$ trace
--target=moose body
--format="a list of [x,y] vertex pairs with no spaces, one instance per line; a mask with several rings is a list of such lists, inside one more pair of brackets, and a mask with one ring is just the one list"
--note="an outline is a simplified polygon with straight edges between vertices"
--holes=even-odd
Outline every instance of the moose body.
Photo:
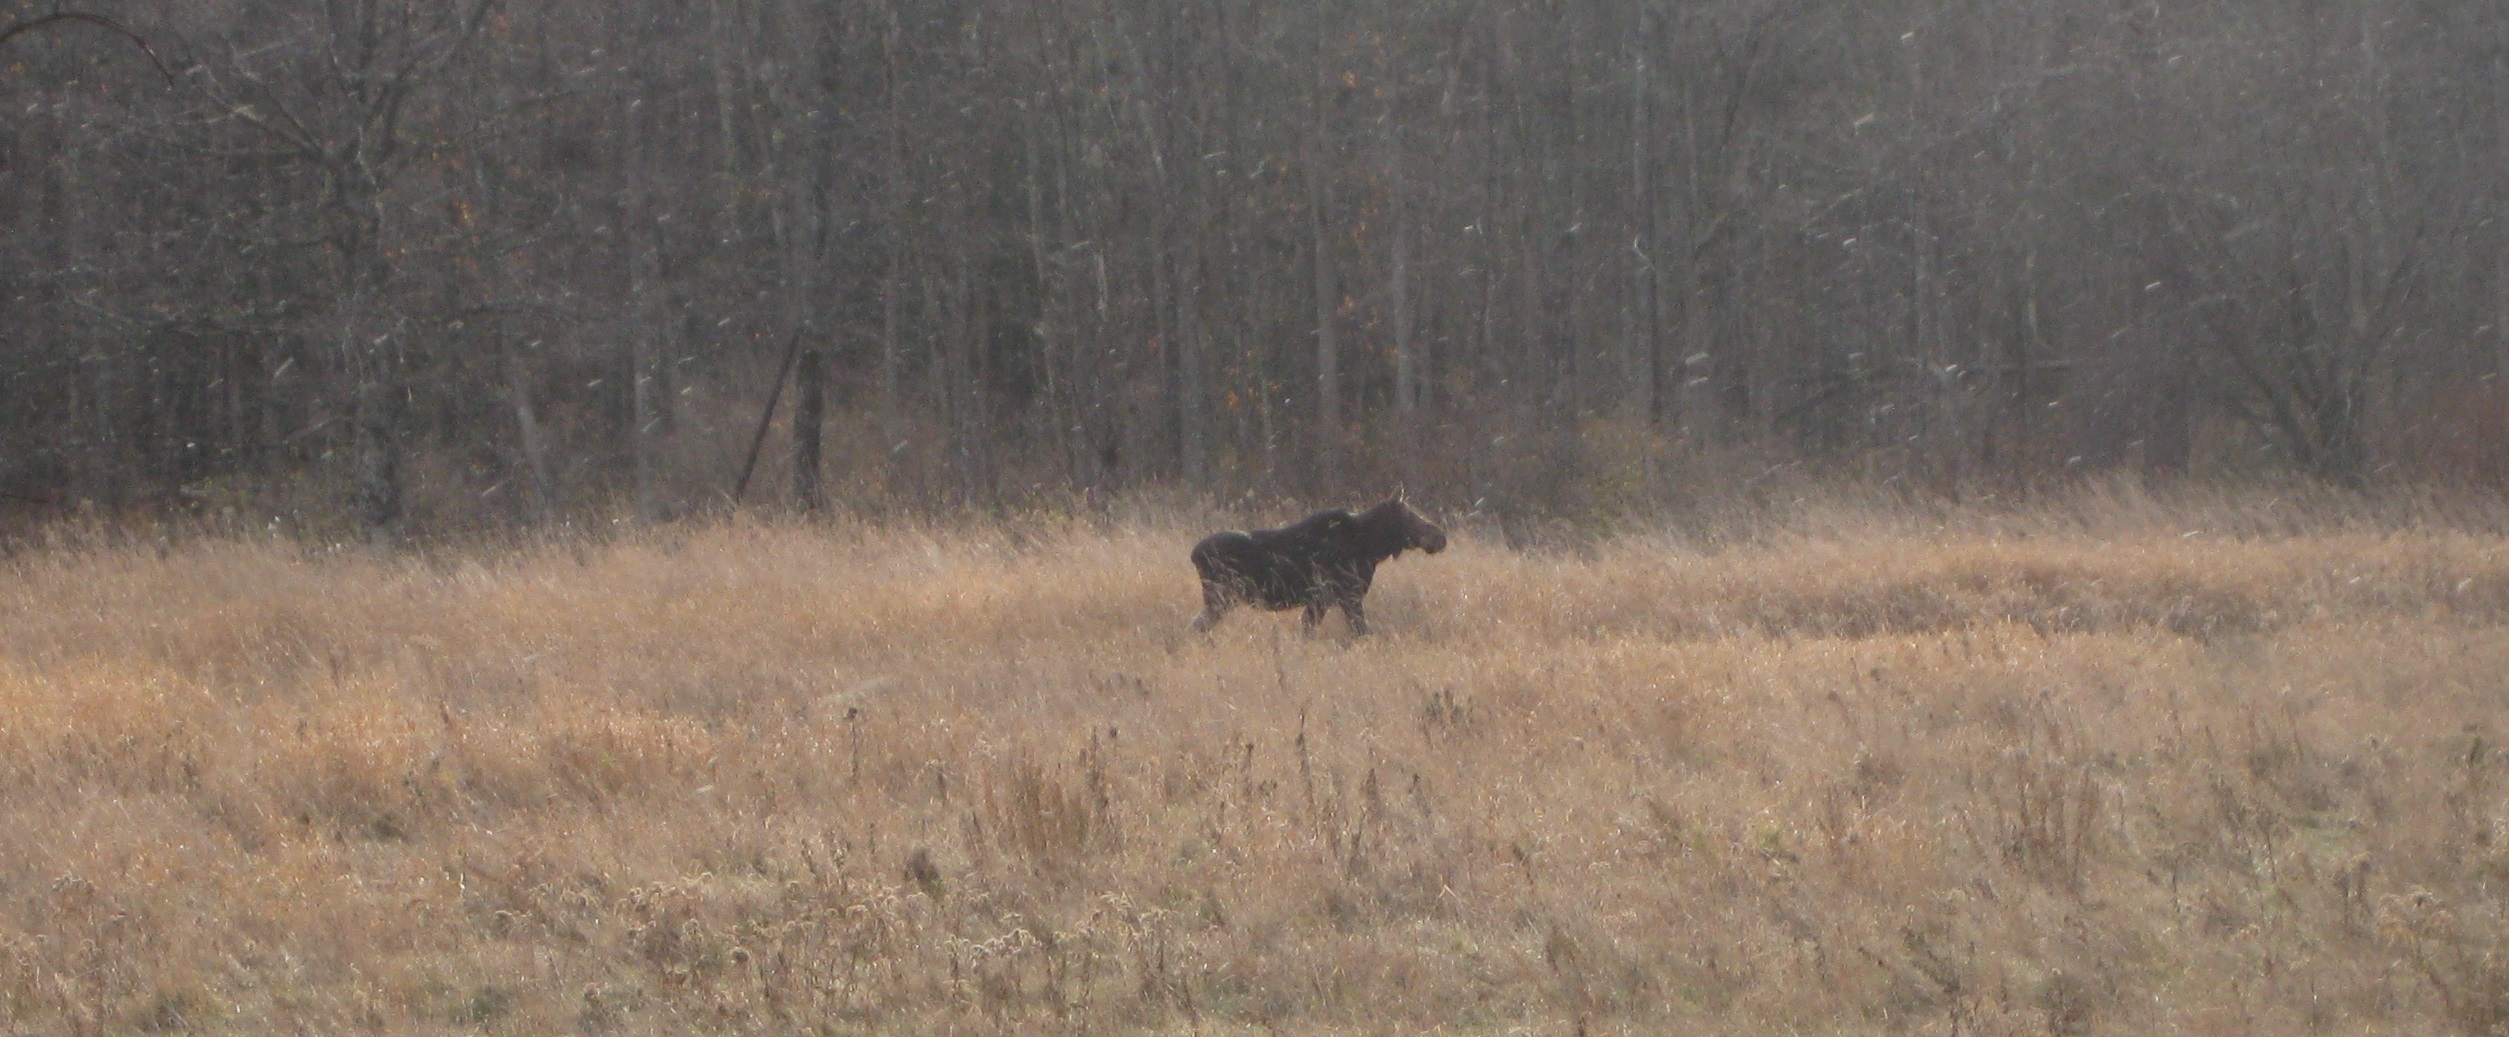
[[1204,608],[1191,624],[1196,631],[1209,630],[1231,608],[1240,603],[1275,611],[1304,607],[1304,626],[1311,631],[1335,605],[1343,610],[1355,634],[1366,634],[1363,601],[1378,565],[1413,547],[1434,554],[1446,548],[1447,534],[1396,497],[1357,513],[1337,509],[1320,512],[1284,528],[1218,532],[1197,543],[1190,554],[1201,580]]

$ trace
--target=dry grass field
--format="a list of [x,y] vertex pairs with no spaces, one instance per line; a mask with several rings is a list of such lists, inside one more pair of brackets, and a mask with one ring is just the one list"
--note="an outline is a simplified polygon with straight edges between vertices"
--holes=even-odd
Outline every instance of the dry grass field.
[[2315,516],[2289,505],[2102,499],[1997,516],[1836,512],[1741,537],[1633,533],[1520,552],[1464,521],[1451,551],[1390,563],[1370,601],[1375,637],[1300,636],[1294,615],[1238,612],[1207,638],[1184,630],[1197,598],[1184,551],[1209,518],[944,525],[732,523],[391,557],[232,537],[121,545],[72,539],[0,561],[0,1033],[341,1033],[2500,1033],[2509,1013],[2509,540],[2435,517]]

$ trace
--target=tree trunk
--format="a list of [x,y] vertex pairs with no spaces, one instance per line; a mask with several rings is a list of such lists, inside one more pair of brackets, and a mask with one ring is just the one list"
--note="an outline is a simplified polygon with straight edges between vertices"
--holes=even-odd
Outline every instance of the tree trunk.
[[826,502],[822,480],[822,435],[825,399],[825,369],[820,348],[809,345],[798,354],[795,373],[796,399],[793,420],[795,505],[805,513],[824,510]]
[[1406,441],[1403,445],[1407,452],[1413,444],[1408,441],[1409,427],[1416,418],[1419,406],[1420,384],[1413,323],[1414,314],[1409,279],[1411,229],[1407,215],[1398,204],[1392,232],[1392,249],[1388,288],[1393,338],[1396,410],[1405,427]]
[[1311,105],[1311,154],[1307,177],[1314,283],[1316,404],[1315,419],[1317,470],[1313,488],[1328,493],[1338,488],[1341,477],[1342,408],[1339,345],[1336,326],[1337,298],[1325,208],[1329,196],[1324,182],[1330,154],[1328,143],[1330,94],[1325,42],[1327,38],[1324,6],[1319,0],[1314,9],[1317,17]]
[[737,5],[743,0],[712,0],[710,11],[711,34],[708,51],[715,114],[716,146],[721,166],[717,173],[721,189],[718,212],[718,240],[731,241],[738,237],[742,177],[736,123],[736,79],[737,51],[741,48]]
[[[1702,274],[1709,266],[1722,208],[1722,168],[1730,159],[1721,143],[1713,157],[1706,152],[1710,139],[1701,130],[1701,101],[1696,72],[1678,77],[1677,99],[1682,163],[1679,189],[1683,212],[1676,224],[1681,239],[1667,250],[1679,312],[1679,354],[1669,362],[1675,418],[1686,440],[1701,446],[1721,438],[1728,425],[1715,386],[1718,339],[1714,322],[1718,315],[1732,308],[1733,298]],[[1727,342],[1721,346],[1729,351],[1739,347]]]
[[395,547],[400,543],[404,513],[403,450],[400,423],[405,393],[392,334],[371,328],[371,310],[383,279],[381,256],[372,255],[379,221],[360,225],[361,218],[375,209],[370,201],[350,206],[350,229],[339,245],[348,285],[340,304],[340,333],[344,365],[352,377],[352,507],[365,540],[378,547]]
[[902,322],[901,302],[907,245],[906,216],[910,195],[897,54],[901,31],[894,0],[883,3],[884,26],[882,40],[886,147],[883,191],[886,258],[886,273],[880,286],[881,340],[877,376],[877,415],[885,458],[900,435],[901,413]]
[[543,434],[532,401],[524,363],[509,352],[507,362],[508,400],[515,416],[519,443],[524,462],[525,499],[530,521],[545,524],[554,517],[554,494],[550,466]]
[[401,387],[385,345],[352,341],[350,348],[359,352],[354,400],[353,433],[353,490],[354,508],[367,541],[377,546],[392,547],[399,543],[404,512],[403,449],[399,428]]
[[1413,302],[1409,283],[1411,220],[1401,194],[1403,187],[1398,171],[1392,178],[1391,190],[1395,193],[1388,292],[1393,335],[1396,423],[1395,454],[1403,487],[1419,483],[1420,425],[1419,403],[1420,385],[1413,321]]
[[1653,258],[1656,249],[1653,195],[1649,175],[1649,155],[1653,132],[1648,113],[1649,75],[1645,49],[1651,27],[1647,12],[1640,10],[1631,53],[1630,214],[1629,275],[1626,282],[1633,297],[1625,303],[1628,324],[1624,332],[1621,376],[1624,380],[1623,408],[1637,419],[1652,424],[1656,416],[1658,325]]
[[631,510],[637,522],[650,522],[658,516],[654,439],[659,420],[654,398],[656,340],[663,317],[660,295],[663,290],[655,271],[661,245],[643,172],[636,164],[642,153],[642,117],[637,100],[631,99],[623,111],[627,185],[620,240],[629,250],[627,288],[632,324],[627,336],[628,420],[622,445],[629,457]]
[[1175,325],[1179,361],[1177,384],[1181,464],[1184,482],[1193,487],[1203,487],[1210,476],[1210,422],[1208,406],[1206,345],[1197,314],[1197,297],[1199,293],[1199,246],[1188,236],[1178,243],[1173,288],[1176,314]]

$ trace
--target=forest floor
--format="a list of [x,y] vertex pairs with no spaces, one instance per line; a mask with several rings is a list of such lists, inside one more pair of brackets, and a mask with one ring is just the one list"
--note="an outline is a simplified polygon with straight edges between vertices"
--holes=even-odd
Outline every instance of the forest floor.
[[1642,531],[1520,551],[1461,521],[1451,551],[1390,562],[1370,600],[1373,636],[1301,635],[1295,615],[1237,612],[1207,637],[1186,630],[1197,596],[1185,549],[1208,524],[1178,517],[1002,524],[723,522],[625,535],[381,555],[225,537],[152,544],[65,541],[0,561],[0,1030],[9,1033],[1423,1033],[2497,1033],[2509,1014],[2509,539],[2442,522],[2294,519],[2269,507],[2126,504],[2095,513],[1818,523],[1713,542]]

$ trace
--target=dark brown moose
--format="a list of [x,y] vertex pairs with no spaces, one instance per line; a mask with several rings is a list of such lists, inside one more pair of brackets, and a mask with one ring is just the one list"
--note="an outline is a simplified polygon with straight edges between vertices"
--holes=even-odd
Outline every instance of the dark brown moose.
[[1399,495],[1356,514],[1340,509],[1323,511],[1284,528],[1220,532],[1201,540],[1190,554],[1201,579],[1204,607],[1191,623],[1195,631],[1207,631],[1240,602],[1273,611],[1304,607],[1304,628],[1312,631],[1336,604],[1343,610],[1355,635],[1367,633],[1362,604],[1378,564],[1414,547],[1435,554],[1447,547],[1446,532],[1417,513]]

